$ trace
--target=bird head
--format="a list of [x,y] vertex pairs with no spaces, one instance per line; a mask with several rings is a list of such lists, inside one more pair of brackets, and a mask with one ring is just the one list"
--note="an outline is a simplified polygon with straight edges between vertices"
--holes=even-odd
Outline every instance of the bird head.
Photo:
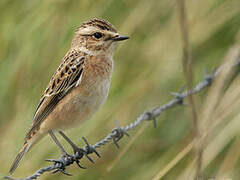
[[83,51],[84,51],[89,54],[99,54],[103,53],[107,54],[112,55],[119,41],[122,41],[128,39],[130,37],[119,34],[114,26],[105,20],[95,18],[81,24],[77,29],[75,33],[75,35],[72,42],[72,47],[74,48],[78,48]]

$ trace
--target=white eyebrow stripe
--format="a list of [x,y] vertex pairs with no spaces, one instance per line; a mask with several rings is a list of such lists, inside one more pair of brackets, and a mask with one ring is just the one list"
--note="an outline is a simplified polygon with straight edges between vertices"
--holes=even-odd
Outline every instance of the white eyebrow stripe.
[[106,30],[102,30],[96,27],[89,26],[84,28],[83,28],[79,30],[79,34],[82,35],[90,35],[94,33],[95,32],[100,32],[98,31],[102,32],[106,32],[111,35],[113,36],[117,34],[118,34],[118,33]]
[[79,32],[79,33],[84,35],[85,34],[92,34],[92,33],[100,30],[95,27],[88,27],[81,29]]

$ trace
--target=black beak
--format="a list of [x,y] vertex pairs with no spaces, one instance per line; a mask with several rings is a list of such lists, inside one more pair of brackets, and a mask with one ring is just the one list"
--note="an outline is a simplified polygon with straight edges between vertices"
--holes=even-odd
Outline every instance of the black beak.
[[118,35],[114,37],[111,39],[114,41],[121,41],[129,39],[129,36],[122,35]]

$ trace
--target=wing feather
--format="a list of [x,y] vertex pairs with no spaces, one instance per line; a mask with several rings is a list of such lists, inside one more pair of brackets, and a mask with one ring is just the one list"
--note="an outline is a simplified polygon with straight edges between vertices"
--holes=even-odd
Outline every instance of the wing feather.
[[71,51],[64,57],[63,61],[51,79],[46,90],[45,91],[37,107],[34,117],[32,125],[29,131],[26,136],[25,141],[26,141],[31,138],[31,135],[39,128],[41,124],[54,109],[58,103],[70,90],[76,86],[78,81],[81,77],[84,68],[84,64],[85,56],[83,56],[83,53],[75,51]]

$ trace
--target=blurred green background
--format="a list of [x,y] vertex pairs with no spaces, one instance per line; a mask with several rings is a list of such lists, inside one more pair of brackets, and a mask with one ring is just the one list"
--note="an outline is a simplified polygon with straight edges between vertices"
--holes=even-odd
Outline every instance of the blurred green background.
[[[13,160],[21,147],[25,134],[31,123],[34,111],[43,92],[51,76],[58,66],[70,46],[74,31],[82,22],[94,17],[104,18],[112,23],[123,34],[129,35],[131,39],[120,44],[114,57],[115,61],[115,67],[109,97],[106,103],[93,118],[76,128],[65,132],[78,144],[84,146],[81,137],[85,136],[91,144],[105,137],[114,128],[116,119],[122,125],[126,125],[134,120],[144,111],[162,104],[171,99],[170,92],[177,91],[185,84],[181,60],[182,56],[182,42],[179,24],[179,15],[176,0],[51,0],[0,0],[0,163],[0,176],[6,175]],[[40,178],[48,180],[52,179],[121,180],[146,180],[155,178],[187,145],[193,138],[192,125],[187,107],[177,107],[163,113],[158,119],[157,129],[154,129],[152,123],[145,122],[143,127],[139,127],[129,133],[132,137],[121,139],[119,151],[112,143],[98,150],[102,157],[98,159],[95,155],[91,156],[96,160],[96,164],[92,164],[85,159],[81,162],[89,169],[85,170],[80,169],[75,165],[67,168],[67,172],[73,173],[74,177],[67,177],[61,174],[46,174]],[[205,67],[209,71],[221,64],[223,58],[228,50],[234,44],[240,25],[240,0],[187,0],[186,5],[189,23],[189,35],[193,55],[194,75],[194,84],[203,78],[202,71]],[[60,154],[55,144],[47,136],[26,155],[13,176],[18,177],[26,177],[40,168],[49,165],[44,160],[50,158],[57,158]],[[210,159],[203,171],[207,178],[214,178],[222,166],[225,157],[232,157],[228,153],[232,148],[232,143],[237,147],[232,149],[239,152],[240,144],[234,143],[239,135],[237,131],[221,146],[214,145],[218,150]],[[185,155],[180,161],[166,172],[162,179],[170,180],[180,178],[194,158],[194,151]],[[240,164],[236,151],[234,155],[236,161],[228,177],[234,179],[240,179]],[[201,111],[207,89],[196,96],[199,111]],[[61,139],[62,142],[70,153],[71,148]],[[216,133],[216,137],[220,134]]]

